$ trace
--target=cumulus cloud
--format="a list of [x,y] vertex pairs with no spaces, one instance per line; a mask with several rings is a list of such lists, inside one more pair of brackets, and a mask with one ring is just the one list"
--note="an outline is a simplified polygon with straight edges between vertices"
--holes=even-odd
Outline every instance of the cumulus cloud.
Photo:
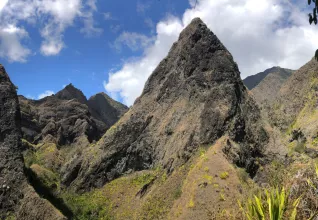
[[105,88],[115,99],[119,95],[121,96],[126,104],[130,105],[134,102],[135,98],[141,94],[144,84],[150,74],[158,64],[166,55],[173,43],[178,37],[179,32],[181,31],[183,27],[180,20],[175,17],[170,17],[165,20],[157,24],[157,34],[155,42],[152,45],[145,49],[143,57],[139,59],[132,61],[126,62],[120,70],[109,73],[109,81],[104,83]]
[[165,19],[157,24],[155,41],[145,49],[143,55],[133,61],[128,61],[123,64],[122,68],[117,71],[109,71],[109,81],[104,83],[105,89],[115,97],[119,95],[127,105],[131,105],[137,97],[141,94],[144,84],[151,73],[168,52],[173,42],[176,41],[179,34],[184,27],[190,23],[193,18],[200,17],[207,25],[219,38],[233,55],[240,68],[242,78],[263,71],[268,68],[276,65],[289,68],[296,69],[307,62],[313,55],[316,48],[318,48],[318,41],[315,39],[318,35],[318,27],[308,25],[308,20],[307,13],[298,5],[305,5],[303,1],[272,0],[261,1],[249,0],[220,0],[216,1],[204,0],[190,0],[192,7],[184,12],[182,19],[175,18]]
[[3,0],[1,1],[0,2],[0,14],[1,12],[1,11],[8,2],[8,0]]
[[50,90],[46,90],[46,91],[38,95],[38,99],[42,99],[48,96],[54,95],[55,93],[54,92]]
[[118,51],[121,51],[123,46],[127,46],[129,48],[133,51],[138,51],[136,50],[144,49],[148,47],[153,43],[155,39],[153,37],[149,37],[145,35],[136,33],[134,32],[123,32],[115,41],[111,46],[112,47]]
[[99,36],[103,31],[103,29],[96,27],[95,26],[95,22],[93,16],[94,12],[98,11],[97,10],[96,4],[96,0],[88,0],[87,3],[87,4],[89,8],[88,12],[82,13],[84,27],[82,28],[81,28],[80,32],[84,34],[86,37],[90,37]]
[[[68,27],[72,26],[76,18],[83,19],[83,28],[79,31],[86,35],[99,33],[102,31],[95,27],[93,16],[97,9],[95,4],[96,0],[89,0],[85,1],[79,0],[12,0],[0,0],[0,18],[1,22],[0,27],[0,41],[5,42],[6,36],[4,33],[6,28],[10,25],[18,27],[25,32],[24,36],[16,34],[14,40],[14,44],[4,45],[3,42],[0,46],[0,54],[5,54],[7,50],[17,51],[17,45],[19,45],[19,49],[22,55],[20,57],[16,55],[12,58],[7,56],[6,58],[12,61],[25,62],[30,51],[22,40],[27,36],[27,32],[23,26],[26,23],[39,27],[39,31],[43,39],[40,50],[43,55],[50,56],[59,54],[65,46],[63,39],[63,34]],[[15,47],[12,49],[8,49],[8,47]]]
[[30,55],[31,51],[23,46],[21,43],[21,41],[28,38],[28,33],[22,28],[17,27],[11,24],[3,27],[0,26],[0,57],[8,59],[11,63],[16,61],[21,62],[25,62],[28,55]]

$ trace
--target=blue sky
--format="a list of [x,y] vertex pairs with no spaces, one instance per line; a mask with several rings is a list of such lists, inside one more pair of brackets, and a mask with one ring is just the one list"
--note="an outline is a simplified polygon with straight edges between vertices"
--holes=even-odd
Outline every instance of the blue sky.
[[32,50],[32,55],[28,56],[26,62],[13,62],[3,57],[0,57],[0,62],[4,65],[12,80],[19,88],[19,93],[25,96],[37,98],[42,93],[48,90],[56,92],[62,89],[63,86],[71,83],[82,90],[87,97],[105,90],[103,86],[103,81],[108,81],[108,73],[111,69],[120,68],[124,61],[133,57],[142,55],[142,51],[138,49],[132,50],[128,47],[123,45],[120,49],[114,46],[116,39],[123,32],[136,33],[148,36],[151,36],[155,30],[156,23],[167,15],[181,16],[186,8],[190,7],[188,1],[160,0],[153,1],[131,0],[101,1],[96,1],[97,10],[93,15],[95,26],[102,30],[101,34],[90,36],[86,36],[79,31],[82,26],[82,20],[78,18],[74,19],[73,23],[63,34],[63,39],[65,46],[60,53],[54,56],[44,56],[40,51],[42,38],[40,34],[41,26],[26,23],[22,21],[23,26],[28,32],[29,37],[24,41],[24,45]]
[[196,5],[194,0],[36,0],[0,0],[0,63],[4,65],[12,80],[19,88],[19,94],[37,99],[46,95],[57,92],[70,83],[81,89],[88,98],[92,95],[103,91],[109,94],[114,98],[130,106],[140,94],[145,82],[153,70],[165,56],[183,28],[195,17],[200,17],[225,45],[233,55],[240,68],[242,78],[262,71],[273,66],[279,66],[296,69],[309,61],[318,45],[316,38],[318,34],[318,27],[309,26],[307,13],[303,10],[307,3],[300,0],[269,0],[265,1],[245,0],[198,0]]

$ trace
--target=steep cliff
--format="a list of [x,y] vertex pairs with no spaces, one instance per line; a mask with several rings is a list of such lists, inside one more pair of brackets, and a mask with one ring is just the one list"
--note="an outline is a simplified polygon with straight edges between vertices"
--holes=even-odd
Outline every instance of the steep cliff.
[[3,219],[25,219],[29,220],[38,219],[67,219],[46,200],[39,197],[32,187],[28,184],[23,159],[22,152],[20,122],[21,119],[18,99],[16,91],[17,88],[11,82],[3,66],[0,64],[0,110],[1,114],[0,119],[0,196],[0,218]]
[[150,76],[141,95],[127,113],[111,128],[107,132],[97,144],[83,153],[81,157],[75,158],[66,166],[63,180],[66,185],[71,185],[80,190],[87,190],[101,186],[127,172],[149,169],[156,167],[162,167],[169,173],[189,160],[201,146],[209,146],[223,136],[229,136],[229,140],[227,147],[224,151],[228,156],[228,158],[239,166],[244,167],[253,175],[258,167],[255,158],[261,157],[267,140],[267,135],[262,126],[259,109],[248,93],[240,77],[240,72],[230,53],[219,40],[200,19],[196,18],[182,32],[177,42],[173,44],[168,55],[159,65]]

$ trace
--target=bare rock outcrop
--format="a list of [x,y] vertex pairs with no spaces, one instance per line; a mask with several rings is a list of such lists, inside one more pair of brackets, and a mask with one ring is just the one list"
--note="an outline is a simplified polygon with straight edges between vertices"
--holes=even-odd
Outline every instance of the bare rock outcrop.
[[58,220],[66,218],[46,200],[39,197],[32,187],[28,184],[25,172],[21,146],[20,113],[19,104],[15,86],[11,82],[3,66],[0,64],[0,146],[0,219],[12,218],[29,220],[38,219],[54,219]]
[[94,141],[98,141],[108,128],[112,126],[128,109],[127,107],[113,100],[105,94],[105,95],[98,94],[94,96],[88,101],[82,92],[70,84],[55,95],[38,100],[30,100],[22,96],[19,97],[21,109],[23,138],[34,144],[45,141],[53,142],[59,145],[69,145],[78,141],[79,139],[83,142],[83,138],[89,143]]
[[260,111],[253,99],[249,96],[248,92],[241,79],[238,67],[230,53],[220,41],[198,17],[181,33],[178,41],[174,43],[167,57],[162,61],[149,78],[142,93],[131,108],[103,137],[95,146],[85,152],[66,166],[63,180],[67,185],[71,185],[80,190],[88,190],[95,187],[99,187],[127,172],[148,169],[161,166],[169,173],[179,166],[185,163],[197,150],[201,146],[211,146],[216,140],[225,135],[238,145],[228,144],[226,152],[230,160],[240,166],[244,167],[253,175],[256,171],[258,166],[255,162],[257,157],[261,157],[268,138],[260,120]]

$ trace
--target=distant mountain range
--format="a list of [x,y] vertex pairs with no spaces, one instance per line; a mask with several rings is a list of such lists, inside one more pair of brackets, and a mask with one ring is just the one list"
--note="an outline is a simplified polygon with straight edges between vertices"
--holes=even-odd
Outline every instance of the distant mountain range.
[[22,96],[19,97],[22,119],[22,129],[24,138],[31,143],[36,144],[48,138],[55,143],[61,145],[71,144],[84,136],[90,142],[99,140],[106,130],[112,126],[124,113],[128,111],[128,107],[112,99],[104,93],[100,93],[92,97],[88,101],[81,91],[70,84],[56,94],[40,100],[30,100]]
[[247,88],[251,90],[257,102],[261,105],[268,102],[272,102],[276,97],[278,94],[281,87],[287,80],[292,74],[294,72],[293,70],[277,67],[273,67],[269,69],[268,69],[263,72],[250,76],[243,80],[243,81]]
[[279,67],[273,67],[268,69],[263,72],[257,73],[257,74],[246,77],[243,81],[247,88],[250,90],[254,89],[259,83],[269,75],[273,73],[277,73],[275,74],[281,76],[279,77],[285,79],[292,74],[293,70],[283,68]]

